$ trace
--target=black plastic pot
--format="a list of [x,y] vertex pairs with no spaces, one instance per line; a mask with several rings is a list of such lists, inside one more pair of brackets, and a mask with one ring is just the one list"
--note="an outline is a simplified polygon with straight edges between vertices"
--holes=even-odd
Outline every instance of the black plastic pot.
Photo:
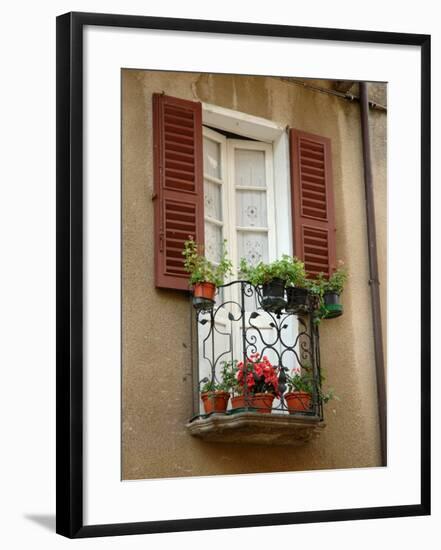
[[323,297],[325,305],[329,305],[340,304],[340,296],[336,293],[326,292]]
[[308,311],[308,292],[305,288],[291,287],[287,287],[286,290],[287,300],[286,311],[290,313],[299,313]]
[[262,307],[265,311],[278,312],[286,306],[285,293],[285,283],[283,279],[275,278],[267,283],[263,284],[262,289],[262,299],[261,303]]
[[215,304],[215,301],[206,298],[200,297],[193,297],[193,307],[198,311],[207,311],[207,312],[212,310]]
[[336,293],[325,293],[323,297],[325,314],[325,318],[329,319],[341,316],[343,313],[343,307],[340,301],[340,296]]

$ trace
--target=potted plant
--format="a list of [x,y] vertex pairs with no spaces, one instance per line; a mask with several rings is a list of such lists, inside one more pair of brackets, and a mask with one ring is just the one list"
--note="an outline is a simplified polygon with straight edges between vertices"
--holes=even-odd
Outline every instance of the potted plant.
[[287,374],[286,379],[286,383],[288,391],[284,396],[290,414],[294,414],[298,412],[306,412],[312,410],[312,398],[315,388],[319,400],[325,403],[332,399],[339,399],[334,393],[334,390],[330,387],[325,393],[322,388],[325,377],[321,371],[319,375],[319,384],[314,384],[314,379],[311,374],[312,368],[307,365],[302,367],[303,374],[295,370],[292,375]]
[[238,394],[232,398],[232,409],[247,407],[256,408],[259,413],[271,413],[272,405],[274,398],[279,395],[278,387],[279,381],[276,369],[270,362],[266,355],[262,356],[257,352],[252,354],[244,361],[238,362],[236,376],[237,383],[235,389]]
[[215,265],[206,258],[203,252],[203,246],[199,245],[189,235],[189,239],[185,241],[183,253],[185,259],[184,264],[184,268],[190,275],[189,282],[193,289],[193,303],[196,308],[211,309],[214,303],[216,288],[222,285],[226,276],[232,272],[232,264],[228,257],[226,246],[226,240],[223,241],[220,264]]
[[286,311],[290,313],[306,313],[308,310],[308,285],[307,276],[304,263],[295,257],[283,256],[282,259],[286,264],[287,276],[286,290],[287,300]]
[[313,319],[316,324],[320,323],[322,319],[326,316],[326,311],[324,307],[324,294],[325,288],[327,281],[323,273],[319,273],[315,279],[307,279],[307,285],[308,291],[310,296],[314,315]]
[[309,292],[315,303],[315,312],[314,319],[317,324],[323,319],[335,318],[343,314],[343,307],[340,301],[340,296],[343,291],[348,275],[347,271],[343,263],[340,260],[338,269],[333,273],[328,280],[323,273],[319,274],[316,279],[307,280],[307,285]]
[[[236,360],[232,360],[228,362],[224,362],[223,367],[224,379],[226,379],[231,393],[231,402],[233,411],[239,409],[251,406],[252,395],[249,391],[245,397],[243,384],[238,380],[239,374],[239,362]],[[241,369],[244,362],[240,362]]]
[[343,311],[343,307],[340,301],[340,296],[343,291],[348,275],[347,270],[341,260],[339,263],[339,267],[331,276],[324,286],[323,295],[323,306],[326,312],[325,318],[333,318],[342,315]]
[[286,261],[282,259],[269,264],[261,262],[254,266],[249,265],[243,257],[240,263],[240,276],[255,286],[261,286],[262,291],[261,306],[265,311],[278,312],[286,306],[285,293],[285,284],[288,279],[286,267]]
[[227,388],[223,382],[218,382],[205,378],[199,383],[202,383],[201,390],[201,399],[203,403],[205,414],[209,414],[213,412],[220,413],[225,413],[227,409],[230,393],[226,390]]
[[235,390],[238,391],[238,384],[236,376],[237,372],[237,360],[223,361],[221,364],[221,369],[219,381],[214,376],[210,379],[207,377],[200,381],[201,387],[201,397],[206,415],[212,412],[222,413],[226,412],[230,396]]
[[286,379],[287,377],[286,383],[288,391],[284,396],[290,414],[294,414],[297,412],[302,412],[309,411],[311,408],[313,388],[313,380],[307,375],[302,375],[296,371],[293,375],[287,374]]

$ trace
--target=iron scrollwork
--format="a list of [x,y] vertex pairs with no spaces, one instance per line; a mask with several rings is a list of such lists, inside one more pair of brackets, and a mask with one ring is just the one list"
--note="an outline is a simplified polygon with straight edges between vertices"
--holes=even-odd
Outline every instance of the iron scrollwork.
[[[204,379],[217,383],[221,382],[219,375],[220,367],[223,361],[248,360],[252,354],[257,354],[261,357],[270,357],[270,362],[277,371],[279,398],[275,400],[271,412],[281,414],[293,414],[287,405],[285,398],[287,387],[287,376],[290,371],[302,373],[307,369],[313,390],[309,409],[294,414],[318,417],[323,420],[323,409],[320,388],[321,381],[318,326],[314,321],[313,311],[315,306],[311,303],[297,312],[281,308],[274,310],[264,307],[261,288],[246,281],[237,280],[218,287],[216,304],[201,304],[196,310],[199,373],[200,379],[202,366],[208,372]],[[234,414],[234,410],[229,409],[226,414]],[[246,383],[243,388],[247,394]]]

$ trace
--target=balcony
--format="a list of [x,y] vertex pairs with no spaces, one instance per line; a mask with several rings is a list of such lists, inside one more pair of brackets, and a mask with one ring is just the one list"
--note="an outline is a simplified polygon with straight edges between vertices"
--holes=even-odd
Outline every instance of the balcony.
[[190,434],[202,440],[229,443],[277,445],[302,445],[318,436],[324,427],[322,380],[320,368],[319,332],[314,313],[317,307],[313,298],[307,294],[297,295],[282,288],[273,292],[245,281],[234,281],[218,288],[215,303],[204,300],[194,300],[195,337],[197,352],[195,375],[199,383],[195,389],[195,411],[186,426]]

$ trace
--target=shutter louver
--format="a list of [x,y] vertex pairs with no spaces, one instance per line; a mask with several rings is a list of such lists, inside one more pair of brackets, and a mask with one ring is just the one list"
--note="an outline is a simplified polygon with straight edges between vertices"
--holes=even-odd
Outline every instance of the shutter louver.
[[202,119],[201,104],[160,94],[153,94],[154,184],[155,214],[155,283],[157,287],[182,290],[189,290],[188,275],[184,269],[184,259],[182,255],[185,240],[191,235],[199,243],[204,243],[204,222],[202,146]]
[[292,129],[290,134],[292,210],[294,254],[300,259],[304,261],[308,276],[314,277],[322,273],[329,277],[336,267],[335,218],[334,210],[331,153],[330,139]]

